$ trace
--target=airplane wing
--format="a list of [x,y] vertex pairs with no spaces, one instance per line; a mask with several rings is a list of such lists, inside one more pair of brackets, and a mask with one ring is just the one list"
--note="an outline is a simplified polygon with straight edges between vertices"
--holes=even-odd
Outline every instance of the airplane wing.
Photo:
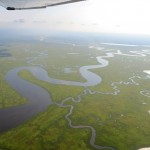
[[4,7],[8,10],[17,10],[28,9],[32,9],[45,8],[49,6],[53,6],[67,4],[81,1],[85,1],[83,0],[0,0],[0,5]]

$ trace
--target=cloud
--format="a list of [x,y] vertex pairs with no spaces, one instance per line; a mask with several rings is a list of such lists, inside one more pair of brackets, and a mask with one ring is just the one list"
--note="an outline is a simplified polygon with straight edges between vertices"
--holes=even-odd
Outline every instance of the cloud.
[[43,20],[34,20],[33,23],[47,23],[47,21]]
[[27,22],[23,19],[16,19],[12,22],[17,23],[24,23]]
[[97,23],[92,23],[91,25],[96,26],[100,25]]
[[63,22],[61,21],[56,21],[56,24],[63,24]]
[[76,23],[72,21],[69,23],[72,24],[72,25]]
[[116,28],[119,28],[120,26],[121,25],[116,25]]

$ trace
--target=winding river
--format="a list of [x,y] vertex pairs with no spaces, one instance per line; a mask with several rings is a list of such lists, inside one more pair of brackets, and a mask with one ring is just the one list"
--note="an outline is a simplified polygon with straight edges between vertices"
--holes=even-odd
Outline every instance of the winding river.
[[[46,90],[23,79],[18,76],[18,73],[22,70],[27,70],[33,74],[36,79],[47,82],[51,84],[59,84],[66,85],[81,86],[85,87],[85,89],[83,93],[79,95],[78,96],[78,100],[76,101],[80,102],[81,101],[81,97],[91,92],[86,89],[86,87],[90,86],[94,86],[101,83],[102,80],[100,76],[90,71],[91,70],[93,69],[105,67],[109,65],[109,61],[104,58],[114,57],[114,54],[123,55],[134,56],[138,56],[143,57],[147,51],[143,51],[143,52],[139,54],[139,52],[133,55],[124,54],[119,51],[119,50],[115,53],[108,53],[107,52],[105,56],[100,56],[96,57],[97,60],[99,64],[97,65],[84,66],[80,68],[80,73],[82,77],[86,80],[86,82],[82,82],[68,81],[57,79],[49,77],[47,71],[42,68],[37,66],[33,67],[21,67],[13,69],[8,72],[6,76],[6,80],[11,87],[17,91],[17,92],[28,100],[28,103],[24,104],[24,105],[3,109],[0,110],[0,132],[3,132],[15,127],[25,122],[34,116],[41,112],[45,110],[49,105],[54,104],[49,94]],[[69,107],[70,111],[66,115],[65,117],[68,122],[69,126],[73,128],[90,128],[92,133],[90,141],[90,144],[97,149],[103,149],[105,148],[113,150],[113,148],[111,147],[104,147],[97,145],[95,145],[96,131],[93,127],[89,126],[79,126],[73,126],[71,121],[69,117],[72,113],[74,106],[70,105],[65,105],[66,100],[70,100],[75,101],[75,99],[71,97],[72,98],[69,97],[61,102],[60,104],[56,104],[60,107]],[[114,90],[119,91],[114,85]],[[114,93],[110,93],[108,94],[112,94]]]
[[34,116],[38,113],[44,111],[49,105],[53,104],[53,103],[48,92],[44,89],[19,77],[18,74],[21,70],[27,70],[31,72],[36,78],[42,81],[48,82],[52,84],[75,85],[73,86],[93,86],[100,83],[101,82],[101,78],[96,74],[89,71],[89,69],[93,69],[103,67],[107,65],[106,61],[101,60],[103,62],[99,65],[94,65],[81,67],[80,70],[81,75],[88,81],[86,82],[81,83],[83,82],[68,81],[56,79],[49,77],[47,71],[40,67],[20,67],[9,71],[6,76],[6,80],[11,87],[17,91],[17,92],[28,100],[27,104],[19,106],[3,109],[0,110],[0,132],[3,132],[15,127],[22,123],[23,123]]
[[[51,84],[61,84],[66,85],[81,86],[85,87],[90,86],[94,86],[98,84],[102,81],[101,77],[94,73],[89,70],[99,68],[103,67],[105,67],[108,65],[108,61],[104,59],[99,59],[99,64],[97,65],[84,66],[80,68],[80,73],[85,80],[86,80],[86,82],[82,82],[68,81],[56,79],[49,77],[47,71],[42,68],[37,66],[33,67],[20,67],[10,70],[7,74],[5,78],[9,85],[14,89],[21,95],[27,99],[28,103],[24,105],[3,109],[0,110],[0,123],[1,121],[0,128],[0,132],[3,132],[15,127],[25,122],[40,112],[44,111],[49,105],[53,104],[53,103],[48,92],[44,89],[25,80],[19,77],[18,74],[21,70],[27,70],[33,74],[36,79],[47,82]],[[90,128],[92,132],[92,135],[90,143],[94,146],[98,147],[93,143],[95,142],[96,132],[94,128],[89,126],[79,126],[73,128]],[[68,117],[71,113],[72,115],[73,106],[71,106],[70,111],[67,115]],[[74,127],[71,124],[69,117],[68,119],[66,118],[70,123],[69,122],[70,127]],[[63,102],[61,106],[60,104],[60,107],[69,107],[67,106],[63,106],[64,104]]]
[[47,107],[48,106],[53,103],[49,94],[46,90],[23,79],[18,76],[18,73],[22,70],[27,70],[30,72],[39,80],[51,83],[52,84],[58,84],[80,86],[93,86],[98,84],[101,82],[101,78],[96,74],[89,71],[89,69],[93,69],[103,67],[107,65],[106,61],[101,61],[103,62],[99,65],[94,65],[81,67],[80,70],[81,75],[88,81],[86,82],[81,83],[83,82],[68,81],[56,79],[49,77],[47,71],[40,67],[20,67],[10,70],[7,74],[5,78],[9,85],[14,89],[21,95],[27,99],[28,103],[24,105],[3,109],[0,110],[0,132],[6,131],[17,126],[22,123],[26,121],[34,116],[38,113],[44,111]]

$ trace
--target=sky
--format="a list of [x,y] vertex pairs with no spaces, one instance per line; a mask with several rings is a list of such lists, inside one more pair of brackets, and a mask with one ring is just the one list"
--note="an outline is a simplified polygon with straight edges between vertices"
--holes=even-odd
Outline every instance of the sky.
[[7,11],[4,7],[0,7],[0,29],[13,29],[11,30],[20,29],[32,29],[52,31],[71,31],[92,32],[117,33],[149,34],[150,36],[150,0],[86,0],[86,1],[69,4],[59,6],[51,7],[47,7],[46,9],[26,10]]

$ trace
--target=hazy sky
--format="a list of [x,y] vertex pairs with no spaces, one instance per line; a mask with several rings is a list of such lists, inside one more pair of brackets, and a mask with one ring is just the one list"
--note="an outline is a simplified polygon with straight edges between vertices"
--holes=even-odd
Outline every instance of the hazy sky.
[[150,0],[87,0],[87,1],[53,7],[49,7],[45,9],[28,10],[14,11],[8,11],[1,7],[0,8],[0,28],[20,29],[41,29],[56,30],[79,31],[85,31],[104,32],[127,33],[131,33],[150,34]]

